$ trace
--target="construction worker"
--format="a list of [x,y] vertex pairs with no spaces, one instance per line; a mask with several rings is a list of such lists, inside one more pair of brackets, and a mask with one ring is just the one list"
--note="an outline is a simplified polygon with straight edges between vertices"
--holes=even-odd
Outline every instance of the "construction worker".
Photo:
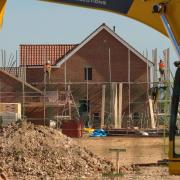
[[50,80],[51,68],[51,62],[49,61],[48,60],[44,66],[44,74],[45,72],[47,76],[48,74],[48,80]]
[[158,86],[156,85],[152,87],[151,93],[152,99],[155,105],[158,95]]
[[165,64],[163,60],[160,60],[159,65],[159,69],[161,80],[161,81],[165,80]]

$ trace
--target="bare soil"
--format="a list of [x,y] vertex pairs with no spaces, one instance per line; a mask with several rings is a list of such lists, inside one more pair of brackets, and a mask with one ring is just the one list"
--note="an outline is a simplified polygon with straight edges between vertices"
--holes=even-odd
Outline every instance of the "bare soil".
[[86,136],[87,137],[85,137],[81,139],[75,139],[77,140],[79,144],[83,145],[93,152],[100,156],[100,157],[105,158],[114,162],[116,159],[116,153],[110,152],[109,149],[115,149],[113,148],[120,149],[126,149],[126,152],[124,152],[120,153],[120,159],[121,165],[141,164],[142,163],[154,163],[158,161],[158,160],[167,159],[168,148],[166,144],[165,149],[164,147],[164,139],[162,138],[134,137],[108,137],[98,138],[100,137],[95,138],[91,138]]
[[[91,151],[101,157],[111,161],[112,161],[116,167],[116,161],[117,157],[115,152],[110,152],[109,148],[110,149],[126,149],[126,152],[120,152],[120,158],[119,162],[120,166],[120,171],[122,172],[123,176],[116,177],[115,179],[122,179],[151,180],[173,180],[180,179],[180,176],[169,175],[168,169],[167,165],[158,166],[154,165],[148,166],[139,166],[136,164],[145,164],[156,163],[160,160],[167,159],[168,157],[168,140],[163,138],[141,137],[114,137],[92,138],[85,136],[84,138],[75,140],[79,142],[78,143],[83,145]],[[108,179],[113,178],[110,173],[107,178]]]
[[[180,176],[173,176],[169,175],[167,166],[158,166],[154,165],[150,166],[141,166],[136,164],[144,164],[155,163],[160,160],[167,159],[168,143],[166,139],[166,146],[164,146],[164,138],[134,137],[115,137],[91,138],[86,135],[82,138],[77,139],[68,138],[59,131],[47,127],[39,126],[35,126],[32,124],[23,124],[15,124],[5,129],[2,136],[0,136],[0,180],[40,180],[83,179],[101,179],[144,180],[173,180],[180,179]],[[110,149],[126,149],[126,152],[120,152],[119,169],[119,174],[116,174],[117,171],[116,166],[116,153],[109,150]]]

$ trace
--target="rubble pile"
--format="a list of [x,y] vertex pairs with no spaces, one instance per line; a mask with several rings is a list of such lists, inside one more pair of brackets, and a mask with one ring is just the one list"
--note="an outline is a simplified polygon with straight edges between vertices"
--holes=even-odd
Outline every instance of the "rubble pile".
[[105,159],[101,159],[95,155],[87,149],[78,145],[73,139],[67,137],[57,130],[42,126],[35,126],[30,123],[21,122],[12,125],[3,130],[3,137],[0,138],[2,142],[0,148],[0,168],[3,175],[6,174],[7,177],[17,179],[57,179],[79,177],[92,177],[100,175],[104,173],[109,173],[113,171],[113,164]]

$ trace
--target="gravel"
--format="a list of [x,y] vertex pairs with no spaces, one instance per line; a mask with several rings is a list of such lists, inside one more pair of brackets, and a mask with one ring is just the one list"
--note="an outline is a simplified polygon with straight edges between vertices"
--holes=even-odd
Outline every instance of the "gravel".
[[103,173],[112,173],[114,170],[113,163],[97,156],[87,149],[81,146],[79,146],[77,142],[70,138],[64,135],[59,131],[48,127],[42,126],[34,126],[33,124],[24,122],[18,122],[20,123],[13,124],[3,130],[2,138],[0,138],[1,142],[0,151],[0,179],[15,179],[22,180],[20,179],[33,180],[40,179],[44,180],[59,179],[83,178],[87,178],[93,177],[93,179],[101,177]]

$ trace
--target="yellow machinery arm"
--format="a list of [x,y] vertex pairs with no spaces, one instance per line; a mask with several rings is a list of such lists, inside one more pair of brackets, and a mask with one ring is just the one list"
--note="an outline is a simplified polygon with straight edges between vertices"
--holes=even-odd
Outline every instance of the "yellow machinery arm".
[[[134,19],[143,23],[155,29],[165,35],[168,36],[172,43],[179,59],[180,60],[180,47],[179,49],[180,41],[180,20],[178,19],[180,16],[180,0],[39,0],[42,1],[56,3],[91,8],[108,11],[120,14],[127,17]],[[180,135],[178,138],[176,126],[178,108],[179,104],[180,88],[180,61],[178,62],[176,62],[176,66],[178,67],[176,72],[174,85],[172,98],[171,111],[170,123],[169,134],[170,132],[169,139],[169,170],[170,174],[180,174],[180,152],[176,152],[177,147],[177,143],[180,139]],[[0,25],[2,24],[5,8],[6,0],[0,0]],[[180,146],[180,144],[178,144],[178,149]]]
[[166,14],[168,21],[171,27],[178,44],[180,44],[180,20],[178,19],[180,14],[180,0],[40,0],[42,1],[58,3],[60,3],[68,5],[72,5],[90,8],[94,8],[95,9],[108,11],[120,14],[130,18],[134,19],[143,23],[151,27],[164,34],[165,35],[167,35],[166,31],[158,14],[156,14],[152,13],[153,5],[161,3],[168,3]]
[[2,26],[3,18],[5,10],[6,0],[1,0],[0,3],[0,28]]
[[[141,22],[151,27],[164,34],[165,35],[167,35],[166,31],[158,14],[156,14],[152,13],[152,8],[154,4],[158,4],[162,2],[168,3],[166,14],[168,21],[171,27],[178,44],[180,44],[180,20],[178,19],[180,14],[180,0],[40,0],[43,1],[50,2],[59,3],[78,6],[91,8],[108,11],[114,12],[136,20]],[[5,8],[6,0],[0,0],[0,26],[2,23]]]

